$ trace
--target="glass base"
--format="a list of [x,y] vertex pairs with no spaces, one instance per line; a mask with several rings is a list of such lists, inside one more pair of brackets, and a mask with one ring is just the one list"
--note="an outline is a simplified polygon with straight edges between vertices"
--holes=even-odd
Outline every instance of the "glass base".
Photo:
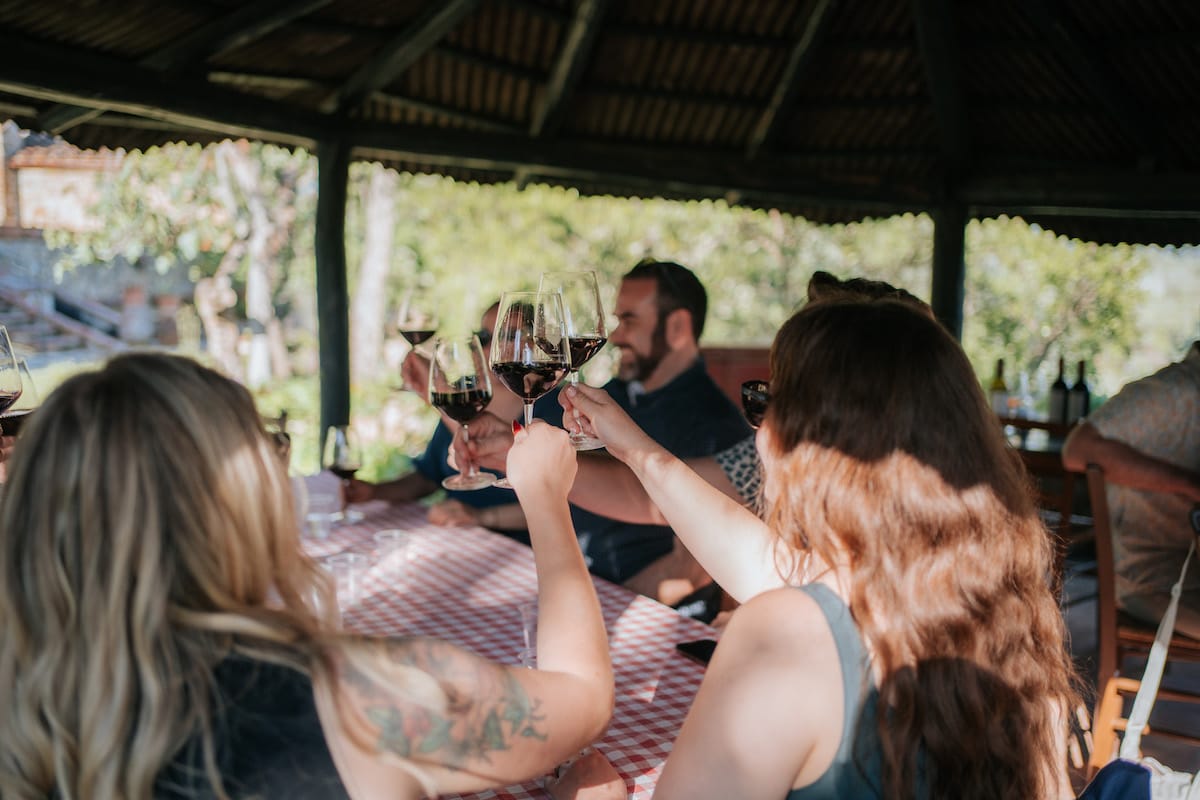
[[573,432],[569,436],[573,448],[577,451],[586,451],[602,449],[607,445],[600,439],[580,432]]
[[488,473],[481,472],[474,475],[460,474],[444,478],[441,485],[448,490],[465,491],[483,489],[497,484],[496,477]]
[[501,478],[492,485],[496,488],[509,489],[510,490],[514,488],[507,478]]

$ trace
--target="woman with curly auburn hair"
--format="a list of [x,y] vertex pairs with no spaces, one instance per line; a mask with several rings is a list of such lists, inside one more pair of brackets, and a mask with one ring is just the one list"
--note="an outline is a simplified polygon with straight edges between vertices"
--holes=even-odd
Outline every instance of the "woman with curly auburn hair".
[[408,798],[511,784],[543,773],[601,734],[612,712],[612,683],[605,630],[592,585],[574,539],[561,533],[569,508],[547,493],[559,487],[530,479],[529,455],[554,461],[554,474],[570,484],[575,458],[563,432],[537,425],[513,447],[509,473],[520,497],[539,510],[530,519],[541,604],[538,671],[494,664],[450,644],[430,639],[368,639],[339,632],[314,609],[332,609],[330,582],[301,550],[287,472],[245,388],[186,358],[147,353],[116,357],[105,368],[71,378],[49,397],[21,435],[0,500],[0,780],[0,795],[8,800],[139,800],[143,798]]
[[[1075,704],[1074,673],[1066,650],[1064,623],[1050,588],[1051,542],[1034,506],[1028,475],[1008,448],[962,348],[931,316],[896,298],[869,300],[847,296],[813,302],[784,323],[771,348],[769,398],[756,443],[764,465],[763,517],[730,506],[723,553],[708,546],[695,555],[719,582],[727,578],[747,601],[733,615],[657,786],[655,798],[744,798],[1035,799],[1072,797],[1066,774],[1066,713]],[[573,405],[643,478],[658,482],[670,475],[652,452],[638,454],[622,422],[582,388]],[[685,508],[668,512],[686,520]]]

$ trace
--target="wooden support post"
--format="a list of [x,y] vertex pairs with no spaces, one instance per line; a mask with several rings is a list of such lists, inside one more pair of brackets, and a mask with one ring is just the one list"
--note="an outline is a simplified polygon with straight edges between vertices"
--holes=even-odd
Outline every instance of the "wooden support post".
[[315,232],[316,279],[320,378],[320,427],[318,435],[323,439],[325,430],[332,425],[348,424],[350,411],[348,300],[345,243],[345,220],[350,148],[345,138],[320,140],[317,147],[318,165],[318,193]]
[[962,337],[965,284],[965,226],[968,219],[964,205],[951,203],[938,206],[932,212],[934,223],[934,238],[932,272],[931,305],[936,316],[958,340]]

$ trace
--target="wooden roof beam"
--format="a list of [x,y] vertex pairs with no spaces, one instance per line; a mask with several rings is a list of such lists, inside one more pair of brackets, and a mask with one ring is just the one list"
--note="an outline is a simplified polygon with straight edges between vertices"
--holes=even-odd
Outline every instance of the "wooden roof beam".
[[257,0],[232,12],[215,19],[138,62],[142,66],[168,72],[196,63],[201,63],[218,54],[236,49],[261,38],[312,12],[330,4],[331,0]]
[[1011,170],[982,172],[963,182],[960,196],[971,206],[993,213],[1140,219],[1185,219],[1200,220],[1200,196],[1195,189],[1200,180],[1200,173],[1150,174],[1135,170],[1085,169],[1065,170],[1050,174],[1044,171],[1022,172]]
[[813,5],[803,32],[791,50],[788,60],[767,106],[751,134],[746,153],[747,158],[756,158],[761,150],[768,144],[792,105],[799,79],[805,67],[811,60],[828,28],[832,9],[838,0],[813,0]]
[[1121,76],[1098,53],[1098,48],[1087,39],[1061,0],[1023,0],[1023,13],[1053,45],[1056,56],[1067,70],[1071,71],[1111,114],[1116,125],[1130,140],[1137,153],[1139,169],[1150,170],[1169,161],[1161,120],[1140,101]]
[[212,85],[206,81],[187,78],[166,78],[160,73],[103,55],[86,53],[55,45],[33,42],[22,36],[0,33],[0,50],[7,56],[0,64],[0,92],[92,109],[117,111],[193,129],[308,146],[328,132],[330,126],[324,117],[291,106]]
[[600,29],[600,24],[611,0],[579,0],[574,16],[563,38],[563,44],[546,86],[542,101],[535,112],[530,127],[530,135],[536,137],[555,134],[562,121],[563,112],[591,57]]
[[946,0],[914,0],[914,14],[918,42],[937,124],[947,179],[952,186],[966,174],[970,167],[971,157],[965,97],[960,78],[961,64],[957,45],[958,35],[955,29],[954,4]]
[[[328,4],[333,0],[259,0],[199,27],[183,37],[139,60],[137,65],[151,69],[169,72],[256,40],[298,18]],[[48,109],[39,116],[36,124],[40,129],[58,134],[98,117],[104,110],[60,104]]]
[[[394,104],[434,115],[448,121],[460,122],[480,129],[506,133],[519,133],[523,131],[522,125],[466,111],[439,103],[390,93],[376,92],[371,96],[381,102]],[[291,91],[332,91],[335,87],[331,82],[318,79],[224,70],[208,72],[208,79],[214,83],[236,85],[240,83],[252,84]]]
[[447,0],[443,2],[428,4],[427,9],[409,24],[402,33],[385,44],[343,84],[341,88],[322,105],[322,111],[344,113],[360,105],[374,92],[387,86],[430,49],[479,4],[480,0]]
[[723,156],[706,151],[667,147],[624,146],[451,130],[434,131],[359,123],[346,132],[357,151],[374,156],[385,155],[434,166],[449,166],[498,172],[517,172],[591,184],[626,187],[648,196],[673,195],[700,197],[726,197],[732,193],[787,204],[816,203],[868,209],[874,213],[897,213],[922,209],[928,197],[922,190],[909,186],[843,185],[815,178],[810,169],[779,160],[749,164],[734,150]]

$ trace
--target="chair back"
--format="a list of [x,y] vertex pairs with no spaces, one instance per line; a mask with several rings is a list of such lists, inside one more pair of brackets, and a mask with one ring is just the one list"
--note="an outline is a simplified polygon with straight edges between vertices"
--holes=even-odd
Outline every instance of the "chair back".
[[1114,550],[1104,470],[1096,464],[1089,464],[1087,468],[1087,482],[1094,527],[1094,539],[1097,567],[1097,684],[1102,685],[1118,671],[1118,645],[1117,640],[1118,620],[1115,590],[1116,583]]

